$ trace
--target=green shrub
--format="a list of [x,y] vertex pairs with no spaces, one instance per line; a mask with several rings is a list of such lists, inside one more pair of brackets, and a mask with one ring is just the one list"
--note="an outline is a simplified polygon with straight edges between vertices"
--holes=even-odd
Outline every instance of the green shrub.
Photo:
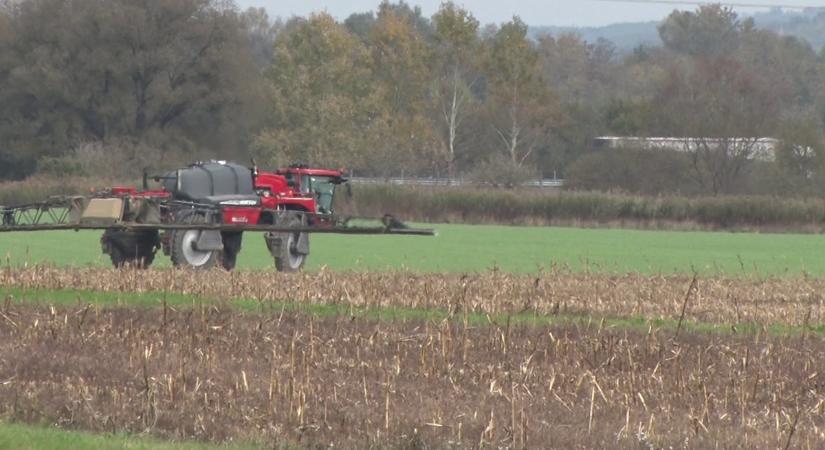
[[569,187],[578,190],[587,190],[606,191],[619,189],[623,191],[651,195],[682,192],[692,193],[697,191],[697,184],[687,176],[692,171],[686,155],[675,152],[666,152],[646,150],[622,149],[608,149],[583,156],[568,166],[566,180]]
[[61,178],[84,177],[91,175],[86,172],[81,164],[77,161],[71,158],[65,157],[45,157],[39,160],[37,167],[37,173],[43,176]]
[[101,190],[117,184],[135,185],[135,183],[119,183],[111,180],[95,179],[79,177],[71,178],[55,178],[41,175],[36,177],[32,177],[22,181],[6,182],[0,183],[0,205],[9,206],[21,205],[43,201],[52,196],[77,195],[87,194]]
[[738,229],[761,228],[807,230],[825,227],[825,198],[797,199],[766,196],[686,197],[682,196],[651,196],[558,190],[470,188],[391,186],[387,185],[354,185],[354,198],[338,204],[340,213],[361,216],[378,216],[389,213],[407,220],[430,222],[488,223],[511,224],[561,224],[576,223],[609,224],[619,221],[628,225],[723,229]]

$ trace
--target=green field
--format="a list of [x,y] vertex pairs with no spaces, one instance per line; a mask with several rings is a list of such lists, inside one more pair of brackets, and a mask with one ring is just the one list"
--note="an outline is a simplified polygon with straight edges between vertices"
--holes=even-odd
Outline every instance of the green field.
[[[324,265],[334,270],[377,270],[405,268],[418,271],[437,272],[485,271],[495,267],[511,272],[531,272],[556,265],[576,270],[611,272],[668,273],[698,271],[707,274],[800,274],[825,275],[825,237],[818,235],[705,232],[649,231],[610,229],[586,229],[551,227],[529,227],[434,225],[440,235],[435,237],[312,235],[308,270],[317,270]],[[59,265],[109,265],[108,257],[100,253],[99,232],[74,232],[0,233],[0,256],[6,265],[49,261]],[[238,263],[240,269],[275,269],[260,234],[247,233]],[[158,254],[157,266],[169,266],[169,259]]]
[[21,424],[12,424],[0,422],[0,449],[20,450],[29,449],[37,449],[41,450],[58,449],[112,450],[117,449],[142,450],[194,450],[198,449],[211,450],[253,450],[261,447],[233,445],[219,445],[191,442],[167,442],[149,437],[133,436],[122,434],[96,434],[78,431],[70,431],[52,427]]

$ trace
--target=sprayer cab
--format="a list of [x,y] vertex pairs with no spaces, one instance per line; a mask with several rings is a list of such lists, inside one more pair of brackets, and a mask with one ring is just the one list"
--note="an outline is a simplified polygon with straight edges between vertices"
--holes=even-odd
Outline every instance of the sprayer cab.
[[300,165],[278,169],[274,172],[257,172],[255,179],[255,187],[258,193],[265,201],[269,198],[279,199],[282,204],[286,199],[302,200],[303,209],[320,214],[332,214],[336,187],[348,181],[343,175],[343,170],[315,169]]

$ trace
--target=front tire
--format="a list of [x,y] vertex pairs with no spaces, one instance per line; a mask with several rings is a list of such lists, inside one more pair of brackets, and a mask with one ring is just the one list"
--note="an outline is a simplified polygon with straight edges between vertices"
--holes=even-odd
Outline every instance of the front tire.
[[242,232],[226,232],[221,233],[224,249],[222,253],[222,267],[227,270],[233,270],[236,265],[237,255],[240,253],[242,241]]
[[[281,272],[296,272],[301,270],[304,266],[308,257],[308,241],[309,237],[307,233],[293,232],[286,232],[282,233],[268,233],[264,236],[269,249],[274,258],[276,269]],[[303,221],[300,216],[293,216],[286,219],[283,224],[284,226],[297,228],[303,226]],[[306,249],[302,251],[300,243],[303,239],[306,244]]]
[[[172,262],[175,267],[186,267],[196,269],[208,269],[216,266],[221,259],[221,251],[217,250],[200,250],[196,248],[196,244],[201,236],[202,230],[188,229],[176,229],[171,231],[170,242],[171,249],[170,254]],[[203,216],[190,211],[186,211],[177,218],[177,223],[206,223],[206,219]]]

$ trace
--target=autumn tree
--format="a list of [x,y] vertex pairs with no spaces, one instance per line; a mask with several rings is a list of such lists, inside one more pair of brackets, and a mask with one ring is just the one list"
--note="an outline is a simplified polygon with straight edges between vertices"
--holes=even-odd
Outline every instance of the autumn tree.
[[516,16],[512,21],[504,24],[485,42],[486,48],[484,71],[486,77],[488,94],[487,104],[490,126],[494,132],[500,150],[512,165],[523,167],[540,144],[547,139],[554,123],[559,115],[557,99],[541,77],[539,55],[533,43],[527,36],[527,25]]
[[372,28],[369,40],[371,53],[371,97],[375,100],[369,104],[374,108],[372,116],[373,123],[370,146],[371,150],[367,163],[368,168],[381,175],[388,175],[392,172],[399,172],[399,165],[409,172],[431,168],[435,139],[432,123],[428,114],[428,89],[432,75],[430,65],[432,53],[421,31],[420,16],[401,6],[383,2],[379,8],[376,21]]
[[543,35],[538,38],[537,47],[545,80],[564,103],[599,103],[605,98],[613,83],[613,70],[617,56],[617,50],[611,42],[601,38],[593,43],[586,42],[580,36],[570,33],[563,33],[557,36]]
[[803,113],[791,114],[780,121],[776,135],[780,143],[776,150],[776,158],[782,184],[780,188],[785,192],[815,193],[825,187],[825,132],[820,121],[812,111]]
[[241,14],[241,19],[246,29],[251,53],[256,63],[261,70],[268,68],[273,62],[274,58],[274,43],[278,33],[280,32],[284,25],[280,18],[272,22],[264,8],[249,8]]
[[376,21],[374,13],[371,11],[369,12],[353,13],[343,22],[348,31],[357,36],[364,42],[367,43],[372,29]]
[[479,23],[470,12],[450,2],[443,4],[432,20],[434,31],[434,45],[436,56],[433,93],[433,99],[440,130],[442,153],[447,164],[447,172],[452,178],[456,159],[459,150],[462,126],[467,114],[467,110],[473,100],[472,88],[478,78],[474,65],[473,56],[479,47],[478,36]]
[[772,135],[774,119],[779,113],[779,99],[781,94],[757,75],[750,72],[736,61],[728,59],[701,60],[685,65],[674,65],[671,69],[667,82],[660,88],[653,102],[659,125],[658,130],[669,136],[684,137],[683,150],[691,156],[694,178],[706,191],[715,194],[731,192],[752,161],[759,156],[761,150],[759,138]]
[[371,58],[364,44],[327,14],[314,14],[307,18],[292,18],[275,41],[274,62],[265,75],[269,83],[272,112],[265,130],[258,135],[254,152],[264,161],[281,165],[293,162],[332,166],[357,164],[364,152],[368,137],[373,131],[370,77]]
[[684,138],[683,151],[690,155],[694,180],[707,192],[715,194],[733,192],[755,159],[766,157],[760,138],[771,136],[787,90],[783,83],[777,84],[741,59],[739,51],[744,36],[752,33],[752,22],[742,23],[731,9],[714,5],[701,7],[695,12],[674,12],[659,29],[663,41],[677,56],[669,61],[667,71],[653,100],[656,134]]
[[[6,2],[0,2],[0,86],[7,87],[13,70],[15,66],[15,59],[12,51],[15,39],[12,21],[12,9],[10,4]],[[16,174],[26,174],[32,171],[34,163],[31,159],[15,151],[8,141],[0,145],[0,179],[14,178]],[[5,105],[0,111],[0,130],[10,130],[16,122],[16,114]],[[0,93],[0,100],[10,98],[10,93],[3,88],[4,93]],[[10,133],[6,133],[7,138]]]
[[381,0],[378,9],[377,20],[380,20],[380,16],[390,14],[400,18],[406,23],[411,26],[415,33],[427,39],[432,35],[432,25],[429,19],[423,15],[422,9],[418,6],[412,6],[404,0],[393,1],[389,0]]
[[612,43],[603,38],[591,43],[572,33],[562,33],[554,36],[548,35],[539,36],[537,44],[544,80],[557,96],[560,102],[561,114],[554,131],[538,150],[537,162],[544,173],[564,174],[564,168],[584,153],[591,138],[604,132],[605,113],[617,94],[617,50]]
[[[251,143],[260,162],[347,166],[369,175],[413,174],[464,175],[506,184],[537,174],[567,176],[566,169],[581,156],[590,158],[577,166],[579,178],[598,165],[609,172],[617,159],[592,157],[592,137],[606,134],[684,137],[678,168],[696,179],[686,192],[740,192],[756,185],[747,180],[767,165],[795,184],[780,189],[814,192],[821,174],[818,136],[825,133],[825,53],[802,40],[756,27],[752,20],[739,18],[732,9],[714,4],[671,14],[658,28],[663,45],[644,45],[625,53],[603,38],[591,42],[571,32],[531,37],[521,19],[481,27],[470,10],[448,0],[430,19],[404,0],[382,0],[374,11],[353,14],[340,24],[327,14],[272,21],[262,8],[240,11],[232,0],[0,0],[0,179],[22,177],[51,166],[57,174],[84,149],[94,149],[93,158],[126,155],[108,163],[131,170],[144,164],[171,165],[194,159],[216,157],[246,160]],[[779,137],[778,164],[753,163],[760,137]],[[627,183],[629,189],[656,190],[670,175],[651,183]],[[624,158],[635,166],[644,158],[643,150]],[[657,167],[620,171],[630,177]],[[660,173],[674,174],[676,165]]]
[[742,22],[738,20],[738,16],[732,8],[716,4],[700,6],[697,11],[674,11],[658,28],[659,34],[666,47],[678,53],[693,56],[703,56],[708,57],[729,55],[738,47],[741,30],[753,28],[753,20]]
[[28,0],[11,9],[11,40],[2,43],[4,58],[10,58],[12,69],[6,73],[0,99],[4,106],[0,121],[0,137],[6,149],[20,159],[23,167],[30,168],[42,156],[59,156],[84,141],[137,143],[149,145],[162,151],[160,157],[171,151],[243,147],[243,136],[250,127],[240,122],[251,118],[242,113],[242,104],[254,103],[256,80],[242,24],[234,10],[220,0],[147,0],[140,2],[124,0]]
[[740,45],[735,57],[752,72],[756,73],[787,95],[783,103],[787,105],[795,105],[796,109],[806,109],[816,104],[817,94],[821,95],[821,87],[817,86],[817,69],[818,61],[817,54],[808,43],[791,36],[779,36],[771,31],[756,29],[751,29],[742,33],[740,39]]

